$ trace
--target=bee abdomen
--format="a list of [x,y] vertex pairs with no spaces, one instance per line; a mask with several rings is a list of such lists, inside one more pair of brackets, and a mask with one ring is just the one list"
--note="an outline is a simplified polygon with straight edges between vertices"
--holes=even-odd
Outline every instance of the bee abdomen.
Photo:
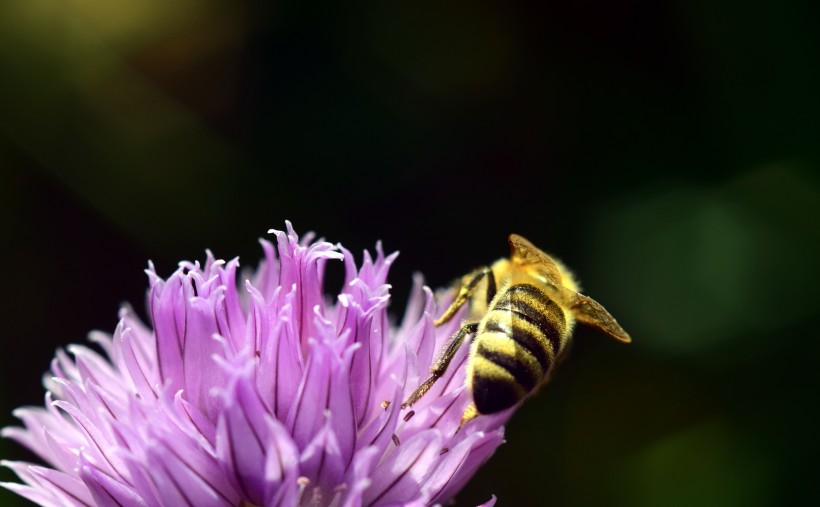
[[475,354],[491,362],[507,371],[522,388],[528,392],[538,384],[544,372],[537,360],[530,352],[504,334],[500,333],[483,333],[476,337],[476,347]]
[[524,389],[517,381],[511,372],[505,368],[480,354],[478,354],[471,360],[472,374],[468,377],[473,398],[477,411],[483,414],[490,414],[499,412],[513,406],[525,397],[529,391]]
[[474,353],[471,364],[472,368],[469,377],[474,402],[479,413],[489,414],[498,412],[513,406],[521,400],[539,384],[546,371],[536,357],[526,348],[509,336],[507,332],[491,330],[487,326],[476,335]]
[[[542,349],[548,346],[551,350],[550,358],[555,358],[560,353],[567,330],[567,323],[562,309],[550,298],[535,286],[528,284],[521,284],[510,287],[497,301],[491,310],[495,311],[510,312],[511,330],[510,338],[522,341],[522,345],[528,347],[537,343]],[[538,355],[534,346],[533,352]],[[533,327],[535,332],[529,332]],[[545,366],[545,372],[549,368]]]
[[522,349],[522,353],[529,354],[538,364],[541,377],[548,371],[553,361],[554,354],[542,331],[533,324],[525,320],[516,318],[514,314],[497,310],[489,313],[482,332],[501,333],[509,340],[515,343]]
[[475,347],[468,376],[475,404],[479,413],[488,414],[499,412],[513,406],[529,394],[546,376],[562,348],[567,333],[567,321],[561,307],[535,286],[528,284],[513,285],[499,296],[482,320],[475,338]]

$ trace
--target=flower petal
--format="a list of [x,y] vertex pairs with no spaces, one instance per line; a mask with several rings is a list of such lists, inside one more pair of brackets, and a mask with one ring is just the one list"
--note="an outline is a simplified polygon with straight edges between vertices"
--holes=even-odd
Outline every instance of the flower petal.
[[141,364],[136,351],[135,340],[129,328],[125,328],[120,335],[118,341],[122,355],[127,374],[126,377],[131,381],[136,392],[144,399],[156,398],[157,394],[151,381],[154,377],[149,372],[150,370]]
[[85,441],[89,444],[84,450],[82,457],[86,462],[91,463],[96,467],[102,467],[105,473],[120,478],[127,474],[127,469],[120,459],[114,454],[107,452],[116,445],[112,439],[99,428],[93,424],[89,418],[70,403],[58,400],[54,402],[54,405],[69,414],[69,415],[81,430],[85,437]]
[[147,505],[138,493],[132,488],[126,485],[100,470],[81,456],[81,460],[80,477],[88,488],[97,505],[101,507],[146,507]]
[[294,505],[298,491],[296,485],[296,478],[299,472],[299,451],[284,426],[278,421],[269,416],[265,418],[270,436],[268,442],[264,476],[266,505]]
[[184,374],[182,352],[185,345],[187,304],[183,286],[183,276],[181,270],[177,270],[166,282],[158,281],[153,284],[149,297],[151,318],[154,325],[156,342],[158,374],[161,382],[168,385],[173,392],[184,388]]
[[309,443],[319,431],[324,421],[323,412],[329,408],[331,384],[333,353],[326,343],[313,341],[311,345],[311,352],[296,397],[289,413],[286,426],[291,434],[299,449],[305,449]]
[[29,500],[42,507],[65,507],[66,504],[60,498],[56,498],[54,494],[49,491],[43,489],[39,486],[35,487],[18,483],[0,482],[0,486],[9,490]]
[[265,420],[266,410],[252,384],[250,368],[245,368],[235,372],[228,389],[223,393],[224,407],[217,426],[216,443],[216,452],[225,467],[232,483],[241,492],[242,496],[257,505],[262,504],[265,488],[265,455],[269,440],[268,425]]
[[298,391],[304,371],[300,339],[296,331],[293,302],[296,296],[295,288],[283,297],[283,306],[278,310],[273,331],[269,335],[269,339],[261,345],[257,381],[258,389],[262,398],[268,402],[275,417],[281,421],[286,421]]
[[336,486],[342,483],[347,465],[347,456],[343,456],[338,439],[333,428],[331,411],[326,411],[325,416],[325,423],[313,439],[306,447],[300,457],[300,470],[306,476],[314,478],[315,485],[327,490],[331,490]]
[[264,239],[260,239],[259,241],[263,249],[264,255],[264,259],[260,262],[252,280],[252,285],[258,289],[266,302],[272,301],[275,293],[281,285],[279,282],[279,267],[275,248],[272,243]]
[[180,390],[175,397],[174,402],[176,406],[178,414],[184,415],[183,419],[190,423],[190,430],[189,434],[197,438],[200,436],[208,443],[207,448],[214,448],[215,444],[216,426],[196,407],[182,397],[182,393]]
[[455,434],[459,426],[464,411],[472,400],[464,387],[434,399],[427,404],[413,407],[414,414],[402,429],[402,437],[408,438],[418,432],[431,428],[438,428],[443,434],[451,436]]
[[28,407],[24,407],[13,410],[13,415],[22,421],[24,427],[5,427],[0,434],[4,438],[12,439],[30,450],[44,459],[52,463],[56,461],[53,456],[50,447],[45,439],[44,428],[53,431],[60,431],[61,428],[55,422],[48,411],[42,408]]
[[287,232],[271,230],[277,238],[280,262],[280,282],[282,286],[289,287],[296,285],[299,289],[300,297],[294,300],[294,311],[297,332],[302,341],[302,347],[305,351],[308,346],[308,339],[316,337],[314,330],[314,307],[323,307],[321,271],[325,262],[329,259],[342,259],[344,255],[335,251],[335,247],[329,243],[323,242],[318,242],[306,247],[299,244],[299,240],[290,223],[286,222]]
[[0,483],[1,486],[16,492],[42,505],[78,506],[83,507],[90,504],[91,499],[90,494],[82,482],[75,478],[57,471],[23,462],[1,461],[0,465],[10,469],[23,481],[28,485],[24,486],[10,483]]
[[378,461],[382,453],[377,447],[368,447],[361,450],[357,453],[349,470],[345,483],[347,486],[340,503],[340,507],[357,507],[363,505],[363,496],[366,489],[370,486],[371,482],[370,476]]
[[174,496],[178,496],[193,507],[232,507],[237,505],[241,499],[228,485],[218,483],[224,476],[215,463],[204,463],[205,467],[201,466],[205,460],[199,459],[191,462],[187,462],[174,452],[176,446],[166,441],[160,446],[152,446],[147,455],[147,461],[151,475],[162,494],[162,503],[169,505],[167,492],[173,490]]
[[479,437],[472,443],[469,453],[450,480],[439,492],[437,496],[438,501],[445,501],[453,497],[459,491],[460,491],[481,466],[493,455],[495,451],[504,441],[504,427],[488,432],[481,432]]
[[236,350],[241,350],[247,343],[244,342],[246,321],[245,314],[240,304],[236,280],[236,272],[239,265],[238,259],[234,258],[223,266],[219,266],[216,271],[219,279],[219,287],[224,289],[223,298],[220,300],[221,304],[221,314],[225,316],[226,326],[220,329],[219,333],[227,338],[233,345]]
[[355,421],[360,426],[371,411],[371,402],[372,392],[377,377],[383,338],[381,334],[373,332],[373,319],[371,314],[366,314],[360,305],[352,302],[345,294],[339,296],[340,311],[345,317],[341,328],[338,332],[339,335],[349,334],[350,343],[361,346],[353,358],[350,379],[351,392],[355,393],[353,397]]
[[429,480],[424,484],[423,489],[432,499],[432,503],[441,503],[440,494],[447,486],[456,475],[468,457],[472,450],[484,436],[480,431],[466,436],[451,449],[444,453],[434,472],[430,476]]
[[59,471],[44,467],[36,466],[31,466],[30,471],[41,484],[44,488],[49,490],[60,497],[69,505],[85,506],[93,504],[93,499],[88,489],[82,481],[75,477]]
[[391,442],[401,410],[402,392],[400,388],[396,386],[392,399],[386,409],[365,428],[359,439],[359,444],[360,448],[370,447],[376,449],[380,457],[383,454]]
[[223,369],[216,367],[212,357],[222,351],[222,345],[211,337],[219,334],[215,315],[216,311],[215,307],[217,298],[222,296],[221,291],[215,291],[207,299],[200,297],[194,297],[186,301],[188,305],[186,327],[186,332],[191,338],[186,340],[183,353],[184,381],[184,397],[203,412],[209,420],[215,422],[222,407],[222,398],[210,395],[213,388],[226,385],[226,375]]
[[406,502],[414,500],[422,495],[422,486],[432,472],[442,446],[443,436],[436,430],[429,430],[414,436],[408,441],[397,446],[391,453],[386,456],[373,473],[372,478],[372,483],[365,493],[365,505],[378,505],[389,504],[393,502]]

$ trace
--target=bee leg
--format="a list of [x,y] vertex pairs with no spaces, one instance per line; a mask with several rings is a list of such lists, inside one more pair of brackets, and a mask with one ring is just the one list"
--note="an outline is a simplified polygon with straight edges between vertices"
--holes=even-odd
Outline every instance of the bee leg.
[[456,431],[457,432],[468,422],[474,419],[480,415],[476,406],[475,403],[470,403],[466,408],[464,412],[460,423]]
[[456,313],[464,304],[468,302],[482,278],[486,276],[488,281],[487,288],[487,305],[491,302],[497,291],[495,278],[490,267],[486,266],[472,273],[467,281],[462,284],[456,297],[452,304],[447,308],[440,318],[434,321],[434,326],[439,326],[451,320]]
[[409,407],[418,401],[446,371],[457,350],[462,344],[467,335],[475,333],[478,328],[478,323],[472,323],[468,324],[464,324],[460,329],[444,346],[438,357],[430,368],[430,377],[423,382],[402,404],[402,409]]

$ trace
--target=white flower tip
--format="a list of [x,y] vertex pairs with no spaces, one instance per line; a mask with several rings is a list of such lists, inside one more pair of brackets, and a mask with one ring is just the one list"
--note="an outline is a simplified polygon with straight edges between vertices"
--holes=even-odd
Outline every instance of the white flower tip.
[[101,330],[93,330],[88,333],[88,340],[93,343],[97,343],[103,341],[103,342],[110,338],[111,335]]
[[12,414],[15,418],[22,419],[30,410],[24,407],[13,409]]
[[70,344],[65,347],[65,348],[68,352],[75,356],[79,355],[83,353],[83,348],[77,344]]

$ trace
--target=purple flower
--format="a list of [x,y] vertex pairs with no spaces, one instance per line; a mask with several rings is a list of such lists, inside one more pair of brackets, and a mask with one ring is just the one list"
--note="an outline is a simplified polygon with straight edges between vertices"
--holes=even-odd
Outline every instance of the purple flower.
[[[375,260],[366,252],[359,268],[348,250],[306,237],[300,241],[288,222],[286,232],[275,231],[276,245],[262,240],[265,257],[251,278],[237,285],[238,260],[218,261],[209,252],[204,264],[185,262],[165,281],[149,266],[149,315],[153,330],[125,307],[113,336],[93,332],[90,337],[105,354],[77,344],[57,353],[45,382],[45,407],[25,407],[14,412],[24,426],[4,428],[3,435],[22,443],[46,461],[47,466],[5,461],[25,484],[8,483],[3,486],[43,506],[283,506],[434,505],[449,501],[503,441],[503,425],[509,414],[480,417],[456,432],[470,398],[463,385],[468,347],[462,347],[444,377],[410,410],[401,411],[401,402],[425,377],[437,350],[457,329],[458,319],[436,329],[432,324],[438,308],[430,290],[417,277],[402,324],[392,327],[387,312],[390,286],[385,281],[395,254],[386,257],[378,244]],[[321,292],[326,262],[343,260],[346,279],[341,293],[331,299]]]

